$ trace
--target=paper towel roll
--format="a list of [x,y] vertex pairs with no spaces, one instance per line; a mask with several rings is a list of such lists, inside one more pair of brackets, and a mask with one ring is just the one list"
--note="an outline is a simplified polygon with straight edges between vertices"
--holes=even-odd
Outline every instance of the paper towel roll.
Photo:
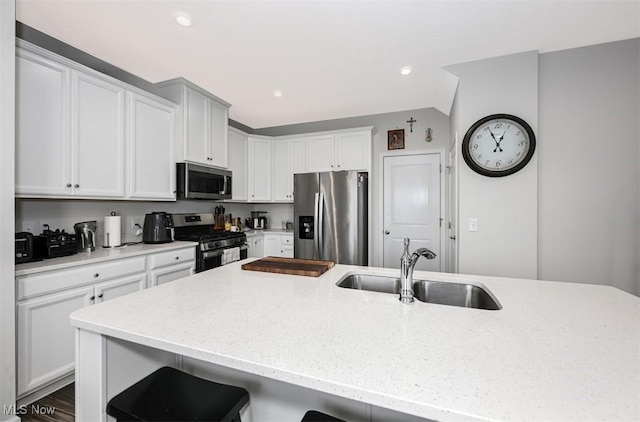
[[103,247],[113,247],[121,245],[121,216],[112,216],[114,215],[104,217],[104,224],[103,226],[104,238]]

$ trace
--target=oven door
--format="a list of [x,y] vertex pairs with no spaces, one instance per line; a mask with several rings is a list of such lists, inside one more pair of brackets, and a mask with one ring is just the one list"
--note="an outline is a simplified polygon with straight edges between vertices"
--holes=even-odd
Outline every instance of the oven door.
[[[218,249],[209,251],[202,253],[202,257],[198,261],[196,272],[206,271],[210,269],[219,267],[223,265],[223,258],[225,249]],[[239,260],[246,259],[248,255],[248,245],[245,244],[239,247]]]

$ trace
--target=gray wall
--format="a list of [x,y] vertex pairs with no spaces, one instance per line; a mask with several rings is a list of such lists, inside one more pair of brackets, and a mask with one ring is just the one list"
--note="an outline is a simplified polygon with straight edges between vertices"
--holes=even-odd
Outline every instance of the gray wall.
[[15,5],[14,1],[0,1],[0,164],[0,233],[4,234],[0,240],[0,407],[0,420],[8,420],[13,416],[4,412],[5,405],[14,405],[16,396],[15,385],[15,299],[14,260],[15,246],[13,238],[10,234],[13,228],[14,210],[14,106],[15,80],[14,76],[15,62],[15,36],[14,31]]
[[539,172],[539,276],[543,279],[609,284],[640,295],[639,250],[640,134],[640,38],[569,50],[540,55]]
[[[379,244],[382,230],[379,226],[379,193],[381,182],[379,160],[380,154],[387,151],[387,130],[405,128],[405,150],[426,150],[447,149],[449,144],[449,120],[447,116],[434,108],[421,109],[348,118],[285,126],[261,129],[256,129],[256,134],[270,136],[280,136],[368,126],[373,126],[372,135],[372,170],[370,176],[370,183],[372,195],[372,210],[371,214],[372,236],[370,240],[372,248],[372,255],[369,260],[370,265],[379,266],[378,259]],[[433,131],[433,140],[429,144],[425,140],[425,131],[430,127]],[[417,121],[413,126],[413,132],[410,132],[409,125],[406,121],[412,117]]]
[[[459,235],[458,250],[459,272],[463,273],[536,279],[537,272],[537,151],[527,166],[519,172],[503,178],[490,178],[475,173],[460,158],[458,162],[459,174]],[[538,52],[529,52],[448,66],[444,69],[459,77],[458,93],[454,109],[456,110],[454,135],[461,143],[468,128],[476,121],[490,114],[507,113],[522,117],[537,133],[538,111]],[[478,232],[472,232],[467,230],[469,218],[478,218]]]

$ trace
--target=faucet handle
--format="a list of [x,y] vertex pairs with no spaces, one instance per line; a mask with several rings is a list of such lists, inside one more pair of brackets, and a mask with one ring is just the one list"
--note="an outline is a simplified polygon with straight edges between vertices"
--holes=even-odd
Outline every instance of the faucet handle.
[[406,237],[404,239],[404,249],[407,254],[409,250],[410,241],[410,238]]

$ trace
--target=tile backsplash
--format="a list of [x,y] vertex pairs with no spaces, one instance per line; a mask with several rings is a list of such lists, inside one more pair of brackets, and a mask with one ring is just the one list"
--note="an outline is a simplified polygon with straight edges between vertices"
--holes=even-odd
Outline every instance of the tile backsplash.
[[281,228],[281,220],[288,220],[293,221],[293,204],[253,204],[205,201],[150,202],[140,201],[48,200],[44,199],[16,199],[15,212],[15,231],[19,232],[31,228],[34,234],[38,234],[42,232],[44,224],[48,224],[51,230],[62,229],[68,232],[73,232],[73,225],[78,222],[95,220],[98,224],[98,230],[97,237],[99,246],[102,241],[101,229],[104,217],[115,211],[117,215],[122,215],[122,242],[140,241],[142,236],[136,236],[134,222],[143,223],[145,214],[155,211],[163,211],[171,213],[202,212],[213,212],[216,205],[224,205],[226,214],[231,213],[233,217],[248,218],[251,211],[267,211],[268,228]]

